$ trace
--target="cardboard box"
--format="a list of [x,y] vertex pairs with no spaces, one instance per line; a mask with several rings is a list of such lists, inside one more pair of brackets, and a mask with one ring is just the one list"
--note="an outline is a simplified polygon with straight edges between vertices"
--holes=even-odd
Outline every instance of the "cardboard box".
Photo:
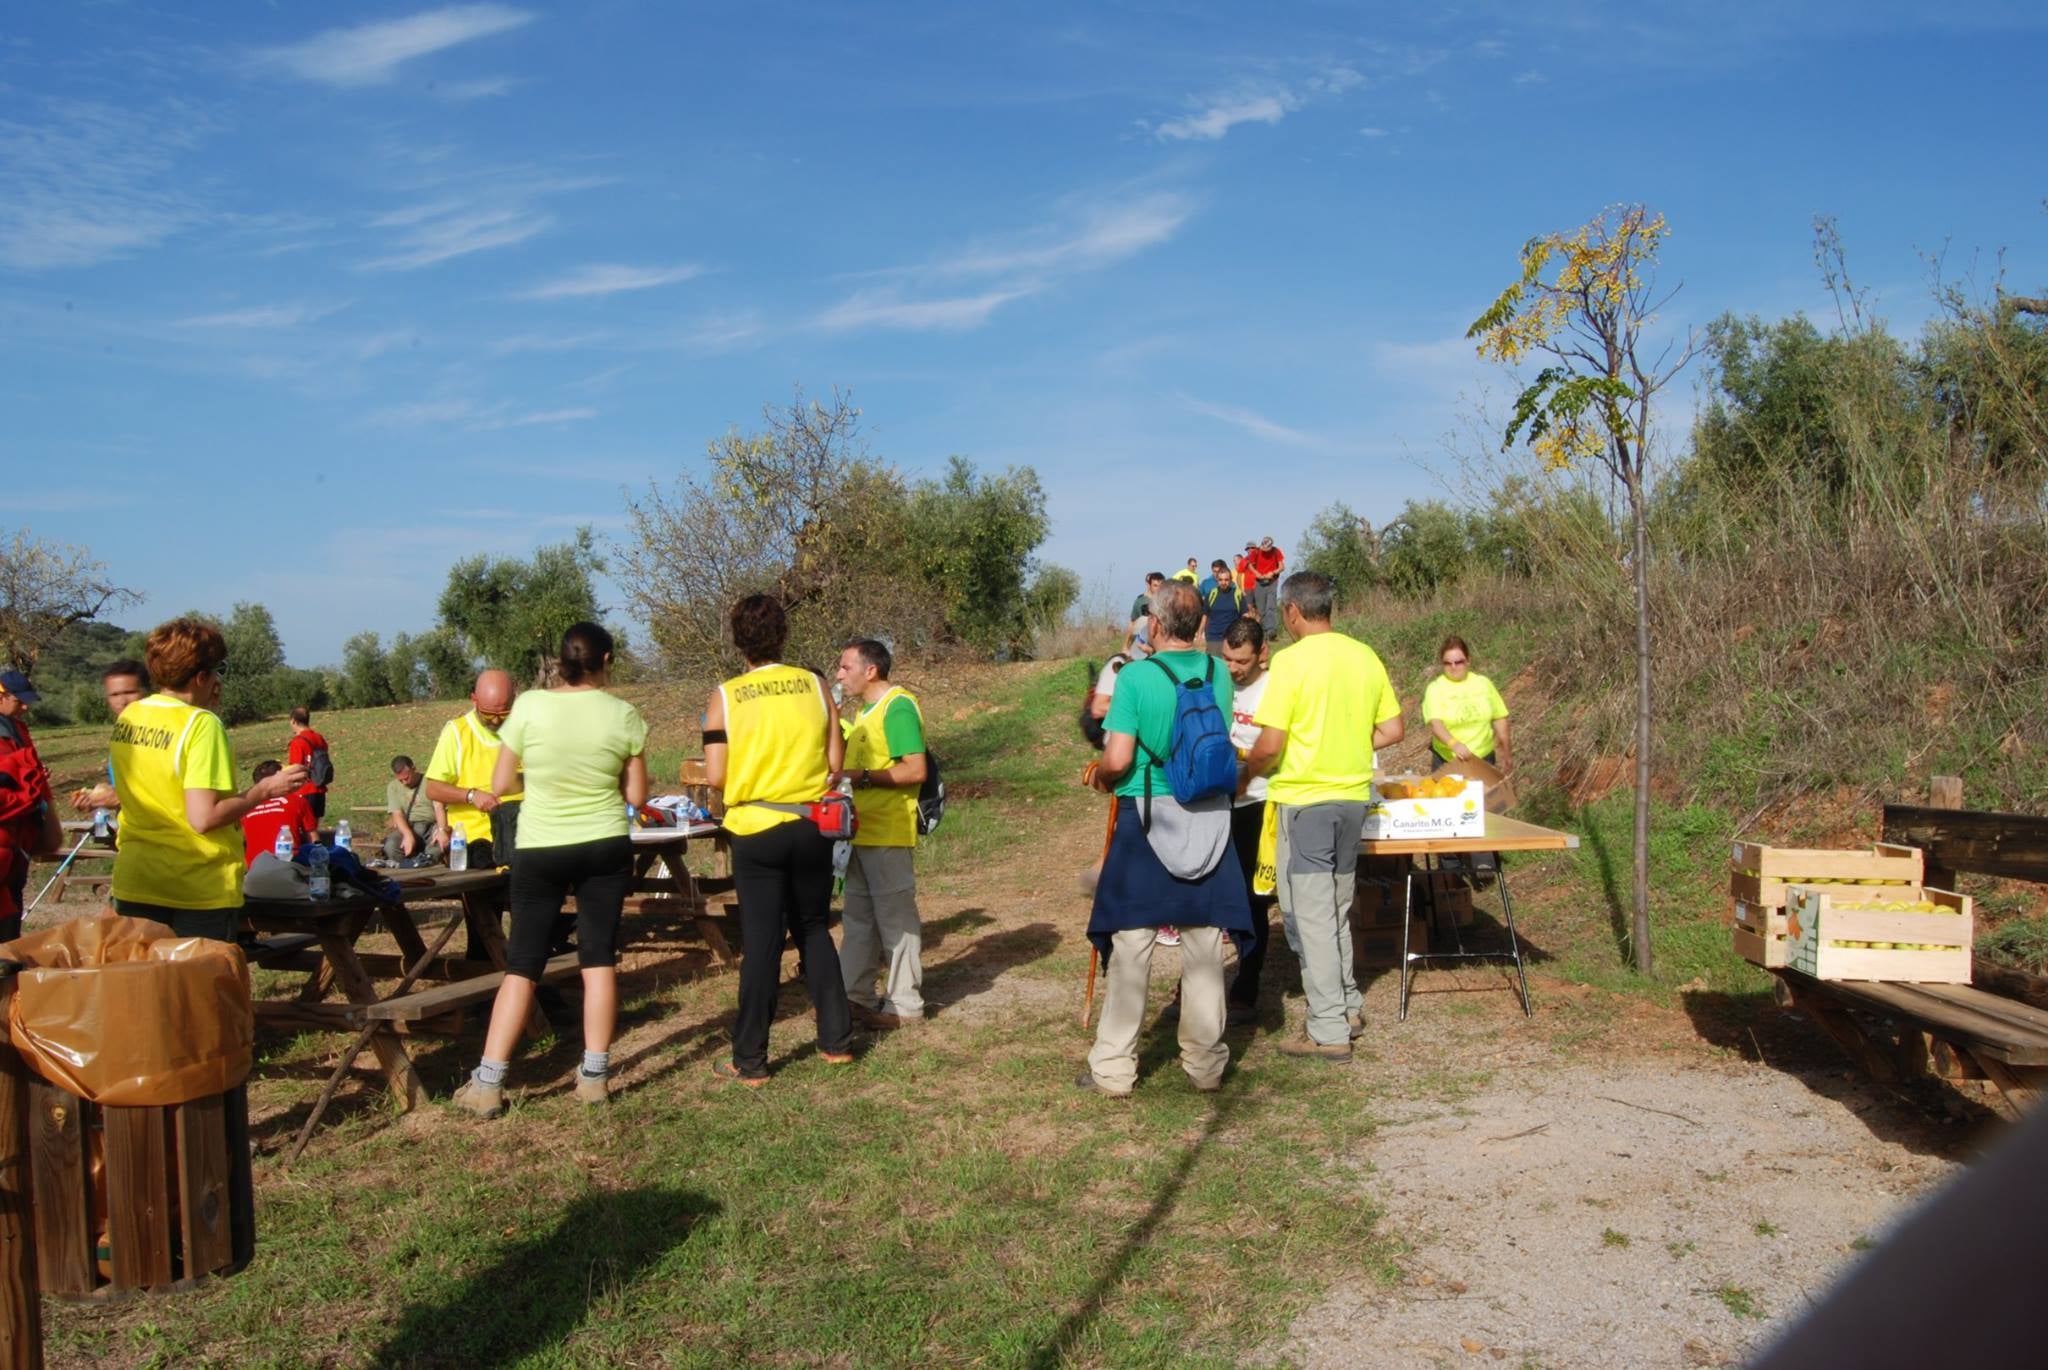
[[1503,813],[1515,803],[1514,782],[1490,762],[1474,759],[1465,761],[1455,761],[1445,768],[1445,772],[1459,774],[1482,782],[1485,787],[1484,809],[1489,812]]
[[1367,839],[1407,838],[1473,837],[1484,836],[1485,781],[1468,778],[1459,796],[1437,799],[1385,799],[1380,792],[1380,784],[1387,781],[1422,779],[1414,776],[1388,776],[1375,783],[1361,836]]
[[[1952,892],[1920,887],[1887,888],[1794,885],[1786,916],[1791,968],[1819,979],[1969,984],[1974,937],[1973,900]],[[1948,912],[1909,911],[1864,907],[1868,904],[1932,902]]]
[[[1401,930],[1397,920],[1394,926],[1363,929],[1353,926],[1354,955],[1354,973],[1361,976],[1368,970],[1398,967]],[[1412,953],[1425,953],[1428,948],[1428,933],[1423,921],[1417,920],[1410,925],[1408,947]]]

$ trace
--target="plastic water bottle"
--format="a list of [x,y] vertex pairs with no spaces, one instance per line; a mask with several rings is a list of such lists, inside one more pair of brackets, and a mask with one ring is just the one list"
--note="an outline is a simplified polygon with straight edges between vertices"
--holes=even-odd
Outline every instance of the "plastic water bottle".
[[109,811],[104,808],[95,808],[92,817],[92,833],[95,840],[102,841],[107,840],[110,834],[109,825]]
[[280,827],[273,845],[273,854],[278,861],[288,863],[292,861],[295,850],[292,831],[288,825]]
[[352,851],[352,830],[350,822],[345,818],[338,822],[334,836],[334,845],[337,849],[345,851]]
[[448,866],[451,871],[466,871],[468,867],[468,846],[464,830],[457,826],[452,832],[448,850]]
[[313,899],[325,899],[331,896],[331,878],[328,861],[328,849],[323,845],[316,843],[310,845],[310,874],[309,891]]

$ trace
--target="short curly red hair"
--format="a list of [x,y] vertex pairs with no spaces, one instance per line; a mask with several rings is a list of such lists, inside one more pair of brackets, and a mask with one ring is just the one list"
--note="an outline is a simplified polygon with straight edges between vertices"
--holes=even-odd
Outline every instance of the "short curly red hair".
[[183,691],[199,673],[216,669],[225,662],[227,654],[225,640],[219,628],[203,620],[184,616],[158,625],[147,637],[145,652],[146,665],[151,678],[160,689]]

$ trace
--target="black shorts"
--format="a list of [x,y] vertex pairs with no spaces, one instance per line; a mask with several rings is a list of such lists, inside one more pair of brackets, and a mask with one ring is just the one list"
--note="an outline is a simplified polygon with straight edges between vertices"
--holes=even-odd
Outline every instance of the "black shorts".
[[543,847],[521,847],[516,853],[510,879],[511,917],[507,956],[509,973],[538,981],[544,970],[555,924],[569,895],[576,897],[578,964],[584,968],[611,968],[617,964],[617,928],[632,879],[631,839],[623,835],[585,843]]

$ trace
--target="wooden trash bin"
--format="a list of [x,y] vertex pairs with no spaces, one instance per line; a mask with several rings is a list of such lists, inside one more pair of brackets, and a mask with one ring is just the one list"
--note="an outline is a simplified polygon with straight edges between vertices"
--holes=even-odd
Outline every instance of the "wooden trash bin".
[[32,1222],[41,1292],[70,1300],[113,1300],[144,1292],[187,1290],[208,1276],[232,1275],[253,1256],[255,1235],[246,1087],[171,1107],[117,1107],[95,1105],[31,1075],[29,1079],[29,1150]]

